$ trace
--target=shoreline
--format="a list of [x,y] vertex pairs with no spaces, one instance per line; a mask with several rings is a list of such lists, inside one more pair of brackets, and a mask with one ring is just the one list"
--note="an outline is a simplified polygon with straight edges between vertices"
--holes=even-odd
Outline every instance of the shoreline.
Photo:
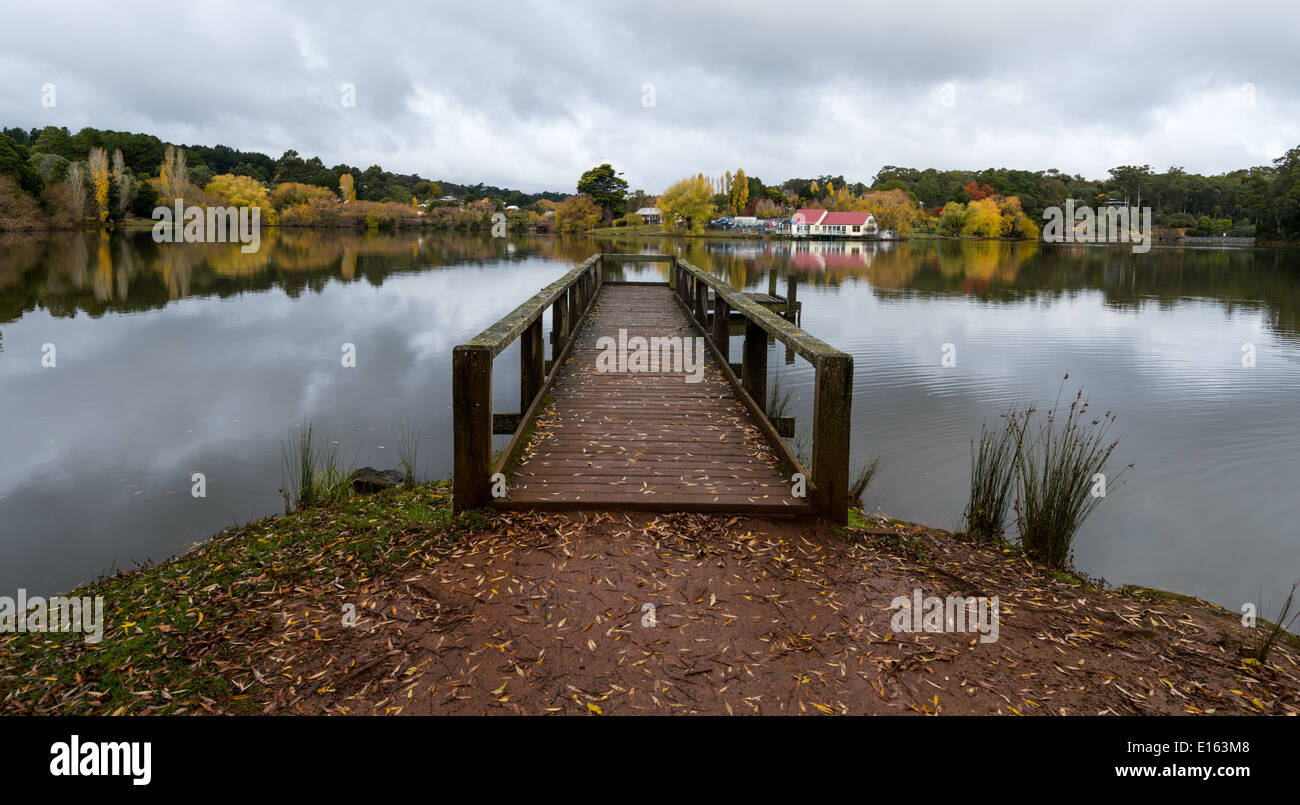
[[[1104,588],[1076,574],[1049,571],[1029,562],[1015,547],[972,543],[943,530],[855,515],[843,530],[819,522],[676,514],[633,516],[595,511],[575,516],[473,512],[453,517],[446,481],[398,488],[229,528],[176,557],[82,585],[70,594],[105,596],[104,639],[89,645],[80,633],[0,633],[0,713],[173,713],[382,712],[383,700],[363,683],[340,701],[340,687],[310,683],[313,673],[330,679],[343,662],[348,680],[386,655],[382,642],[416,634],[398,682],[415,676],[419,655],[436,643],[457,658],[474,658],[483,646],[446,644],[447,629],[463,621],[479,642],[507,632],[532,642],[554,640],[554,656],[585,649],[586,634],[564,632],[561,618],[535,619],[530,589],[553,589],[555,573],[575,573],[573,589],[640,571],[629,555],[694,579],[713,592],[688,602],[663,589],[664,618],[688,637],[696,619],[737,627],[726,633],[773,655],[753,667],[755,691],[783,691],[790,650],[810,641],[829,652],[876,657],[905,644],[959,665],[993,663],[981,673],[1005,673],[999,655],[1038,665],[1045,633],[1089,668],[1106,667],[1120,679],[1134,670],[1116,655],[1151,653],[1165,680],[1181,646],[1212,667],[1225,688],[1196,692],[1209,683],[1193,673],[1164,691],[1160,712],[1300,713],[1300,638],[1285,634],[1266,665],[1233,653],[1232,642],[1249,640],[1235,613],[1193,596],[1141,587]],[[988,652],[968,634],[889,634],[887,601],[911,588],[998,597],[1003,601],[1001,637]],[[603,588],[604,609],[573,601],[595,640],[611,630],[637,640],[646,580]],[[492,712],[502,704],[496,677],[423,701],[414,712]],[[948,712],[1024,712],[1038,707],[1016,704],[1014,674],[993,693],[960,691],[936,707]],[[869,711],[920,710],[927,704],[902,692],[914,688],[904,676],[894,696],[871,692]],[[1104,693],[1111,712],[1148,711],[1147,692],[1123,688],[1138,699]],[[697,560],[699,550],[734,569],[725,579]],[[559,712],[540,692],[518,712]],[[825,594],[845,598],[819,620]],[[813,702],[840,712],[863,712],[844,698],[840,705]],[[766,610],[753,602],[774,594],[781,606]],[[441,677],[420,683],[446,692],[450,682]],[[623,665],[606,664],[612,679],[628,673]],[[750,583],[748,599],[725,590]],[[1065,712],[1078,714],[1084,700],[1070,700]],[[356,625],[340,625],[351,603]],[[734,711],[737,703],[726,699],[716,712]],[[655,706],[637,699],[629,712]]]

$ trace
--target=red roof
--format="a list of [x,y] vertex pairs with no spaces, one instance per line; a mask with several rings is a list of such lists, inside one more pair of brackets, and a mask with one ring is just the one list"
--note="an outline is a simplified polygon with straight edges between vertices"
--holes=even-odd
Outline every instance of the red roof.
[[826,216],[819,224],[824,225],[862,226],[866,224],[871,213],[867,212],[829,212]]
[[827,215],[826,209],[798,209],[795,213],[791,220],[804,224],[816,224],[820,222],[823,216]]

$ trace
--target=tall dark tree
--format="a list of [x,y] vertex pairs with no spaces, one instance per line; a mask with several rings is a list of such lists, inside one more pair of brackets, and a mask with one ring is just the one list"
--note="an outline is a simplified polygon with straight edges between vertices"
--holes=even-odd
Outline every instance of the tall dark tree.
[[610,223],[614,217],[623,215],[626,210],[626,196],[629,184],[613,168],[608,162],[584,172],[577,184],[578,193],[590,195],[601,207],[605,223]]

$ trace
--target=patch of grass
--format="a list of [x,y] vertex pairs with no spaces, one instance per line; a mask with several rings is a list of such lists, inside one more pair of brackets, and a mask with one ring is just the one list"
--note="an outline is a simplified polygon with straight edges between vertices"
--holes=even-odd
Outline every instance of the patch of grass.
[[1138,598],[1204,606],[1207,602],[1188,595],[1171,591],[1135,585],[1124,585],[1119,588],[1119,592]]
[[[889,534],[879,534],[857,531],[852,533],[853,537],[864,546],[884,550],[890,553],[903,556],[920,565],[926,565],[930,560],[930,554],[923,541],[913,536],[900,532]],[[868,521],[864,521],[864,527],[875,527]]]
[[0,713],[118,714],[255,713],[266,707],[265,684],[254,674],[263,653],[273,648],[274,626],[285,598],[303,597],[340,602],[359,594],[376,576],[438,560],[426,552],[453,541],[460,533],[491,528],[494,520],[484,511],[452,516],[449,482],[390,489],[375,495],[352,497],[331,506],[316,506],[229,529],[174,560],[118,574],[84,586],[68,595],[104,597],[104,636],[98,644],[85,643],[84,634],[59,632],[0,635]]

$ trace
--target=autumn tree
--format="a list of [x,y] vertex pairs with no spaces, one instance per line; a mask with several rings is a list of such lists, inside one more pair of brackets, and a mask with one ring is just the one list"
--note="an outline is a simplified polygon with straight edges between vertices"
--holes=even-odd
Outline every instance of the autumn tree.
[[[879,228],[894,230],[900,238],[910,238],[913,234],[916,226],[924,221],[924,213],[913,199],[904,191],[900,189],[884,191],[869,191],[853,203],[856,209],[871,211]],[[840,192],[846,192],[846,188],[842,186]]]
[[701,174],[694,177],[681,180],[667,188],[659,198],[658,205],[661,212],[662,227],[669,232],[680,218],[693,233],[698,234],[702,233],[705,225],[715,214],[716,208],[714,204],[712,188],[708,179]]
[[340,176],[339,188],[340,193],[345,203],[351,203],[356,201],[356,196],[354,179],[350,173],[345,173]]
[[117,192],[116,199],[117,213],[120,215],[124,214],[130,205],[133,182],[127,170],[125,161],[121,149],[114,149],[111,169],[113,181]]
[[1030,219],[1023,212],[1019,198],[1015,196],[1008,196],[995,198],[1001,218],[1001,225],[1000,234],[1005,237],[1037,240],[1039,233],[1039,227]]
[[270,204],[278,211],[291,207],[309,205],[318,205],[324,202],[332,202],[337,198],[329,189],[307,184],[294,182],[287,182],[279,185],[270,194]]
[[736,214],[742,214],[748,202],[749,194],[749,185],[743,169],[738,169],[731,182],[730,195],[730,200],[731,206]]
[[107,220],[109,209],[110,170],[107,155],[102,148],[94,147],[90,149],[87,163],[93,198],[97,208],[98,221],[103,222]]
[[85,179],[85,174],[79,162],[73,162],[69,164],[65,180],[70,192],[73,216],[78,222],[84,217],[87,198]]
[[984,237],[997,237],[1001,234],[1002,226],[1002,216],[997,204],[992,198],[981,198],[972,201],[967,207],[963,227],[963,234]]
[[962,232],[964,226],[966,206],[959,202],[950,202],[944,206],[939,216],[936,227],[940,233],[958,237]]
[[601,206],[590,195],[580,194],[567,198],[558,204],[555,210],[557,226],[560,232],[571,233],[585,232],[591,230],[602,221],[603,212]]
[[276,215],[266,188],[258,181],[252,177],[229,174],[216,175],[205,188],[205,192],[218,197],[228,205],[240,207],[261,207],[261,220],[265,223],[275,223]]
[[189,180],[184,149],[168,145],[166,148],[163,161],[160,167],[159,184],[159,193],[161,197],[169,200],[177,198],[183,198],[190,185]]

